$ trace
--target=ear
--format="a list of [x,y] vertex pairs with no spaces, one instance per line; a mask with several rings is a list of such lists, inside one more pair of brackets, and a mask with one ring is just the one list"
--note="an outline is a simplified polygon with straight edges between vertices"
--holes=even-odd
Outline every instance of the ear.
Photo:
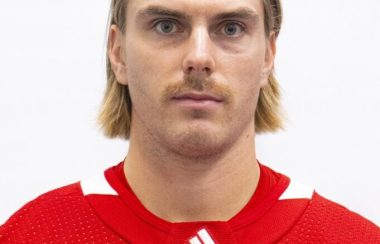
[[267,85],[269,76],[273,69],[274,65],[274,61],[276,53],[276,37],[274,32],[271,32],[270,36],[269,37],[266,41],[266,47],[265,60],[264,65],[262,70],[260,86],[263,87],[266,85]]
[[124,53],[125,53],[123,42],[123,35],[119,28],[115,25],[112,25],[110,28],[108,40],[109,44],[108,45],[108,56],[111,66],[112,70],[114,73],[118,82],[123,85],[128,85],[127,76],[127,70]]

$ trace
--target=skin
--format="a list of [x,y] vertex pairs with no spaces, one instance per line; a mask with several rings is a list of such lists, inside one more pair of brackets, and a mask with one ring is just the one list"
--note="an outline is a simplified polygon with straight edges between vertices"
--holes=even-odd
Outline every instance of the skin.
[[[275,52],[275,38],[273,32],[268,38],[265,34],[263,6],[261,0],[128,0],[126,32],[122,34],[117,26],[112,26],[110,32],[110,44],[108,52],[112,67],[119,82],[128,86],[133,104],[129,152],[125,160],[124,168],[128,182],[143,205],[156,216],[171,222],[208,221],[226,221],[238,213],[247,203],[254,193],[259,179],[259,168],[256,158],[254,139],[255,135],[254,114],[260,88],[266,85],[269,73],[272,69]],[[204,101],[185,96],[183,93],[209,96]]]

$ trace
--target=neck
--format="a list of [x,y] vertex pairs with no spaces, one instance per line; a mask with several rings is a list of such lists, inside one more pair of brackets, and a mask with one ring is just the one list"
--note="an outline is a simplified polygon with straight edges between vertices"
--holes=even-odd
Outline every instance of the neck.
[[236,143],[219,155],[213,155],[206,158],[187,158],[176,154],[162,153],[159,143],[148,143],[144,140],[131,136],[130,141],[129,152],[125,160],[124,169],[128,182],[136,195],[144,206],[151,212],[157,216],[170,222],[213,221],[227,221],[235,215],[248,203],[256,188],[259,178],[259,167],[256,160],[254,140],[254,132],[250,136],[240,137]]

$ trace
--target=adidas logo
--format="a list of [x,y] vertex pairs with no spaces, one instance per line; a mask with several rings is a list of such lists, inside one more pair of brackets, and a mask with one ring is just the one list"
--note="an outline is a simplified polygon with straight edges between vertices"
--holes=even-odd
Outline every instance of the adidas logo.
[[212,238],[205,228],[199,230],[195,236],[190,239],[188,243],[191,244],[215,244],[214,240]]

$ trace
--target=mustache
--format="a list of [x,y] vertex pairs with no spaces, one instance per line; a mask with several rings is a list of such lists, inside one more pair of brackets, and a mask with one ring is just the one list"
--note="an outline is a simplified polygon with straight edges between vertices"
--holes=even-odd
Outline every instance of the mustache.
[[183,82],[179,82],[168,85],[165,89],[162,98],[163,101],[166,102],[170,101],[175,96],[185,92],[195,91],[209,93],[222,98],[224,102],[228,104],[232,102],[232,97],[233,97],[231,89],[227,85],[219,83],[213,79],[196,76],[186,76]]

